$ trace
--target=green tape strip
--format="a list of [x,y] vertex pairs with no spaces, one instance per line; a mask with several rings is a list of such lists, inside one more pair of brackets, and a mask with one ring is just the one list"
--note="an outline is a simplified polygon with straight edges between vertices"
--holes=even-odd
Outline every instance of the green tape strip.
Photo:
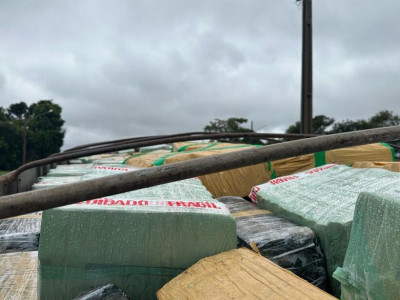
[[83,268],[73,267],[54,267],[44,266],[42,263],[40,266],[40,277],[43,279],[59,279],[72,278],[81,280],[105,277],[116,276],[136,275],[169,276],[175,277],[184,271],[184,269],[173,268],[169,268],[141,267],[137,267],[97,265],[87,265]]
[[164,164],[166,159],[171,156],[173,156],[179,153],[173,152],[175,153],[168,154],[157,159],[153,162],[153,165],[156,166],[160,166]]
[[274,170],[271,175],[271,179],[275,179],[276,177],[276,170]]
[[267,167],[268,171],[271,171],[271,162],[268,161],[267,163]]
[[178,151],[176,152],[182,152],[183,151],[190,146],[194,145],[192,144],[189,144],[182,146],[176,150]]
[[318,167],[326,164],[326,162],[325,151],[320,151],[322,152],[318,152],[314,153],[315,165],[315,167]]
[[[207,150],[219,144],[220,143],[212,143],[204,147],[196,149],[197,150],[191,150],[194,151],[198,151]],[[220,149],[219,147],[218,149]]]
[[134,154],[125,159],[122,163],[122,164],[126,164],[126,162],[130,159],[134,157],[138,157],[144,155],[144,153],[139,153],[141,154]]
[[[169,157],[180,154],[180,152],[174,152],[161,157],[155,160],[153,163],[154,166],[160,166],[164,164],[166,159]],[[240,145],[236,146],[224,147],[213,149],[212,150],[222,150],[238,148],[247,147],[253,147],[253,145]],[[185,153],[191,153],[203,151],[207,150],[211,150],[208,148],[215,146],[215,145],[212,144],[205,147],[198,149],[190,151],[185,151]],[[218,143],[213,143],[216,144]]]
[[[185,151],[185,149],[191,146],[196,145],[205,145],[209,143],[198,143],[196,144],[190,144],[180,147],[177,152],[181,152],[183,151],[188,152],[190,151]],[[199,150],[202,150],[207,149],[213,147],[217,145],[219,145],[219,143],[212,143],[208,145],[207,146],[196,149],[196,151]],[[195,150],[189,150],[191,151],[195,151]]]
[[391,151],[392,157],[392,161],[396,161],[395,153],[394,148],[389,145],[386,143],[379,143],[382,145],[389,148]]

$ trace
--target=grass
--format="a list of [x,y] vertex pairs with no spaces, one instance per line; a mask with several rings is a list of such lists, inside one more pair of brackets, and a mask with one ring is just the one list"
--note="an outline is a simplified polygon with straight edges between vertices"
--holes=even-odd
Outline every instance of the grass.
[[4,171],[0,170],[0,176],[5,174],[9,172],[10,171]]

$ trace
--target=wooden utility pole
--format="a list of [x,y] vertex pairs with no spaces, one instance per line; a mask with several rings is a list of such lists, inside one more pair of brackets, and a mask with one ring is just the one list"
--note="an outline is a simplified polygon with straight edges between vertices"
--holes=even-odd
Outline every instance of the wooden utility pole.
[[301,121],[300,132],[304,134],[312,134],[312,120],[313,116],[312,111],[312,91],[313,87],[312,80],[312,0],[302,0],[303,4],[303,13],[302,36],[302,70],[301,93]]

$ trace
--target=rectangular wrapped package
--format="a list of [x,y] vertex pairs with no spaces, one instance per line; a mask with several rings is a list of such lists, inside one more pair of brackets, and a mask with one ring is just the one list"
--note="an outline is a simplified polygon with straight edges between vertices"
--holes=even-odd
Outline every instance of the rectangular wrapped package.
[[388,170],[394,172],[400,172],[400,162],[374,162],[365,161],[361,162],[356,162],[351,166],[354,168],[380,168]]
[[174,299],[288,299],[335,299],[334,297],[303,280],[287,270],[281,268],[267,259],[256,253],[246,248],[242,248],[233,250],[209,257],[203,259],[169,282],[157,292],[157,298],[161,300]]
[[93,160],[92,164],[93,163],[95,165],[116,164],[120,164],[124,162],[129,156],[130,158],[130,154],[114,154],[110,157],[101,158],[97,160]]
[[[191,178],[189,179],[173,182],[167,184],[155,186],[135,191],[119,194],[118,197],[126,199],[129,198],[134,199],[141,198],[149,200],[160,200],[164,199],[185,200],[191,199],[192,200],[202,200],[207,199],[211,200],[212,198],[211,194],[207,191],[198,178]],[[86,180],[113,175],[120,173],[136,171],[141,168],[133,167],[128,165],[102,166],[93,166],[91,173],[81,176],[81,180]]]
[[45,177],[40,177],[36,180],[38,181],[32,185],[32,190],[35,190],[49,188],[65,184],[73,183],[77,182],[81,180],[81,176],[43,176]]
[[[266,163],[259,164],[201,176],[199,178],[203,184],[212,195],[215,198],[223,196],[247,196],[253,186],[266,181],[271,177]],[[158,166],[171,163],[178,162],[236,151],[242,150],[255,146],[243,144],[242,145],[230,144],[234,146],[216,148],[215,150],[209,149],[202,150],[202,149],[190,151],[176,152],[165,154],[150,153],[145,155],[130,158],[126,162],[127,165],[139,167],[147,167]]]
[[107,164],[105,165],[93,165],[90,169],[90,171],[80,177],[80,180],[87,180],[95,178],[113,175],[120,173],[128,172],[133,171],[139,170],[141,168],[129,166],[124,164]]
[[55,168],[54,169],[50,169],[47,175],[48,177],[53,176],[80,176],[86,174],[90,172],[92,167],[92,164],[71,164],[69,165],[59,165]]
[[316,232],[327,261],[327,266],[331,287],[336,296],[340,294],[340,283],[331,277],[336,268],[342,266],[349,240],[355,204],[359,193],[363,191],[375,192],[396,189],[400,183],[400,174],[380,169],[358,169],[337,165],[325,165],[325,166],[292,175],[271,180],[267,183],[253,188],[250,198],[256,199],[258,206],[272,211],[276,214],[292,221],[297,224],[309,227]]
[[84,291],[112,282],[133,299],[152,299],[159,288],[175,276],[202,258],[235,248],[236,244],[236,225],[228,210],[223,204],[214,200],[198,180],[193,179],[171,184],[167,184],[100,199],[96,199],[45,211],[43,215],[39,253],[40,264],[39,273],[39,299],[70,299]]
[[104,165],[89,165],[81,170],[79,168],[75,169],[74,167],[67,168],[65,167],[61,167],[60,172],[65,172],[65,173],[78,171],[78,173],[82,171],[82,175],[61,176],[59,172],[57,176],[50,175],[38,178],[37,182],[32,186],[32,190],[48,188],[54,187],[66,184],[74,183],[79,181],[111,175],[114,175],[118,173],[138,170],[139,168],[129,166],[122,164],[108,164]]
[[37,272],[38,262],[37,251],[30,251],[26,252],[17,252],[0,254],[0,299],[21,300],[35,300],[37,292]]
[[397,188],[380,194],[370,193],[361,193],[357,201],[355,209],[353,225],[351,235],[344,262],[343,268],[338,268],[332,276],[341,282],[342,299],[400,299],[400,282],[399,277],[400,255],[400,221],[399,217],[400,211],[400,192]]
[[23,251],[37,251],[39,244],[40,227],[41,221],[41,214],[30,214],[28,215],[24,215],[17,217],[5,219],[0,220],[0,253],[14,252]]
[[370,144],[319,152],[280,160],[272,161],[268,163],[272,173],[271,177],[272,179],[283,176],[289,175],[316,167],[322,166],[326,164],[338,164],[351,165],[355,162],[360,161],[394,161],[394,149],[385,143],[376,143],[374,144]]
[[223,148],[242,145],[247,145],[245,144],[233,143],[223,142],[225,143],[217,142],[175,142],[177,143],[173,143],[173,151],[176,152],[180,152],[198,150],[214,150],[219,148]]
[[247,247],[255,250],[281,267],[287,269],[316,286],[327,291],[327,285],[326,262],[318,243],[315,233],[309,228],[303,226],[299,226],[283,218],[277,216],[268,210],[260,209],[244,199],[237,197],[223,197],[216,199],[225,204],[229,209],[236,222],[237,227],[238,247]]

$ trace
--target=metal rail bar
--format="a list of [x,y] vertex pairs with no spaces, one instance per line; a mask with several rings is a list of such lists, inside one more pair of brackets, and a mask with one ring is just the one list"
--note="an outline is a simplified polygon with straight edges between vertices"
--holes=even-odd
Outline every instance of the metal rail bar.
[[[131,145],[133,142],[156,141],[172,138],[177,138],[182,137],[183,141],[195,140],[204,139],[217,139],[226,137],[228,138],[235,137],[233,138],[248,137],[256,137],[260,139],[276,138],[293,139],[297,139],[313,137],[318,135],[312,134],[287,134],[265,133],[252,133],[248,132],[240,133],[205,133],[203,132],[199,134],[195,133],[181,134],[162,136],[150,137],[141,138],[137,138],[131,141],[119,142],[104,146],[100,145],[94,148],[89,149],[98,149],[101,151],[105,151],[100,147]],[[219,138],[214,138],[209,136],[214,136],[219,134]],[[196,138],[192,139],[188,139],[186,138],[191,136]],[[159,142],[151,145],[163,144]],[[59,154],[61,155],[65,153],[65,152]],[[181,141],[180,139],[175,141]],[[135,148],[133,147],[127,147],[130,148]]]
[[31,168],[43,165],[50,164],[72,159],[80,158],[80,157],[121,150],[132,148],[137,148],[156,145],[160,144],[187,141],[207,139],[232,138],[249,137],[265,138],[269,137],[295,139],[316,136],[314,135],[284,134],[272,134],[250,133],[207,133],[205,134],[199,134],[183,136],[177,136],[157,138],[150,140],[135,142],[119,143],[111,145],[97,147],[92,149],[86,149],[73,151],[64,153],[28,163],[9,173],[1,177],[0,179],[8,182],[15,180],[20,173]]
[[160,138],[165,137],[174,137],[190,135],[199,134],[203,134],[206,132],[189,132],[185,133],[182,133],[170,135],[163,135],[147,136],[132,138],[119,139],[119,140],[106,141],[82,145],[68,149],[62,152],[67,152],[75,150],[81,150],[79,149],[89,148],[97,146],[101,146],[109,144],[113,144],[120,143],[138,141],[151,140]]
[[387,143],[387,144],[396,150],[400,150],[400,145],[398,145],[391,143]]
[[115,175],[90,180],[48,189],[31,191],[7,196],[0,197],[0,219],[71,204],[90,199],[112,195],[184,179],[261,163],[268,161],[280,159],[327,150],[385,141],[400,138],[400,126],[381,128],[321,136],[303,140],[298,140],[245,150],[186,161]]

